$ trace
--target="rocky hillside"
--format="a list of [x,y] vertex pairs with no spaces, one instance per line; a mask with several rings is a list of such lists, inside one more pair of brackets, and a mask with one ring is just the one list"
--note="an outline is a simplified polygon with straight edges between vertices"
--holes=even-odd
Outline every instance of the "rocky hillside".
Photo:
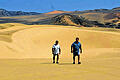
[[16,11],[8,11],[4,9],[0,9],[0,17],[5,16],[14,16],[27,15],[37,15],[41,13],[32,12],[28,12]]
[[81,26],[91,27],[94,26],[102,26],[100,27],[104,26],[104,25],[96,21],[90,21],[81,16],[68,14],[61,14],[59,15],[58,15],[54,17],[51,19],[52,23],[52,24],[63,25],[68,25]]
[[[90,27],[95,26],[102,27],[119,28],[120,28],[120,7],[116,7],[118,8],[108,9],[97,9],[93,10],[77,11],[63,11],[57,10],[59,11],[54,11],[46,13],[42,13],[42,14],[34,12],[29,12],[13,11],[9,11],[2,9],[0,9],[0,23],[15,23],[30,24],[30,25],[37,24],[47,24],[62,25],[66,25],[83,26]],[[22,15],[24,16],[21,16]],[[8,16],[10,17],[7,17]]]

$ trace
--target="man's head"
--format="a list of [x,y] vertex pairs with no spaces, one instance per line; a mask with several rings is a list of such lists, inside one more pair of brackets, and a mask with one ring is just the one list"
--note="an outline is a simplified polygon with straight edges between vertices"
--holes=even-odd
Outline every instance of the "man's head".
[[76,38],[76,42],[79,42],[79,38],[77,36]]
[[56,46],[59,42],[57,39],[55,42]]

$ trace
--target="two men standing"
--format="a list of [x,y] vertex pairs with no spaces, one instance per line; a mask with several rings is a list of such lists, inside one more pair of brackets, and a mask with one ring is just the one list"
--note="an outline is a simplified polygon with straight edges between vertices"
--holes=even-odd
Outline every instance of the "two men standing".
[[[71,45],[71,53],[73,53],[73,64],[75,64],[75,57],[78,56],[78,64],[81,64],[80,59],[80,53],[82,53],[82,49],[81,44],[79,41],[79,38],[77,37],[75,42]],[[52,48],[53,59],[53,63],[55,63],[55,56],[57,56],[57,60],[56,63],[59,64],[59,56],[61,53],[60,45],[58,43],[60,42],[56,41]]]

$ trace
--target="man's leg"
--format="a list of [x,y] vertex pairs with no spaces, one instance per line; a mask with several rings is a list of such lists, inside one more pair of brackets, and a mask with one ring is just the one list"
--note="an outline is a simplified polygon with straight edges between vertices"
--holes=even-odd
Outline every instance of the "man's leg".
[[80,59],[80,53],[78,56],[78,64],[81,64]]
[[73,54],[73,64],[75,64],[75,54]]
[[59,54],[57,54],[57,62],[56,62],[58,65],[59,61]]
[[53,63],[55,63],[55,54],[53,54]]

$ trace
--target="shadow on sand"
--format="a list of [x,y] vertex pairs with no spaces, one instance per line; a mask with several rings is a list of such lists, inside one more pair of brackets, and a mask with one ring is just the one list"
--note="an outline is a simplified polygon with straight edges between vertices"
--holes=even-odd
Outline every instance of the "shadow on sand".
[[[57,65],[74,65],[71,63],[60,63]],[[54,64],[52,63],[40,63],[43,64]],[[56,63],[55,62],[55,64],[56,64]]]
[[74,65],[71,63],[61,63],[58,65]]
[[43,64],[54,64],[52,63],[40,63]]

